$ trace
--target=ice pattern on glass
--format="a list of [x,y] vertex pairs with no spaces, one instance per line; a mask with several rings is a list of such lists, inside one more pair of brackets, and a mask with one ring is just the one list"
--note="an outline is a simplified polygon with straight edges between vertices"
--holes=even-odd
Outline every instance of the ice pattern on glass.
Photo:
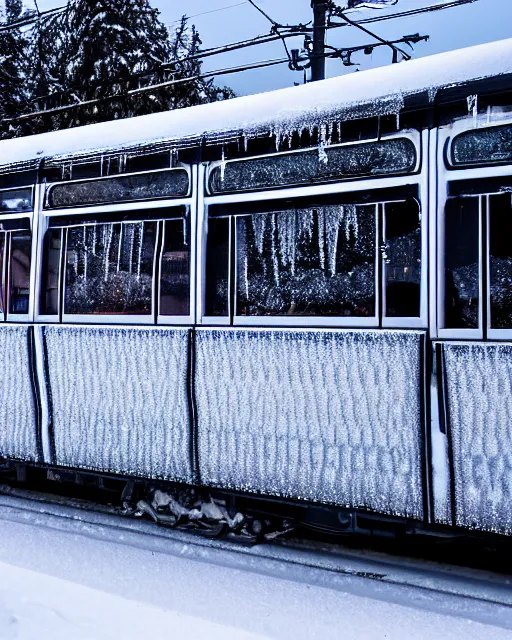
[[375,312],[375,245],[376,239],[375,206],[337,205],[325,205],[304,209],[295,209],[238,217],[237,222],[237,315],[318,315],[373,316]]

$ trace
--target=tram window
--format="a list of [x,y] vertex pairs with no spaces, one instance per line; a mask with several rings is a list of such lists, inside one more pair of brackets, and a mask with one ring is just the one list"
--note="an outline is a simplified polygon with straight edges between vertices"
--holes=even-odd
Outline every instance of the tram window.
[[389,203],[385,205],[385,298],[386,304],[385,311],[386,317],[420,317],[421,253],[421,229],[419,203],[412,199],[404,202]]
[[152,311],[153,269],[156,241],[157,221],[97,224],[70,227],[67,232],[64,314],[150,315]]
[[374,317],[376,313],[375,267],[376,263],[376,205],[325,205],[301,210],[295,209],[237,217],[237,257],[236,314],[242,316],[324,316]]
[[445,220],[445,328],[477,328],[479,324],[479,285],[480,281],[479,258],[479,198],[454,198],[447,202]]
[[61,255],[63,229],[50,229],[46,232],[42,271],[43,277],[41,292],[40,308],[41,314],[50,315],[54,315],[58,314],[59,308],[59,271]]
[[205,316],[227,316],[229,312],[229,271],[230,245],[229,218],[210,218],[208,222],[206,276]]
[[490,326],[494,329],[512,329],[512,246],[510,240],[512,236],[512,210],[511,193],[499,195],[492,195],[489,200],[489,274],[490,292]]
[[160,314],[180,316],[190,314],[190,254],[189,233],[187,227],[188,221],[187,219],[165,221],[164,234],[164,243],[161,264],[160,293]]
[[29,310],[30,282],[31,252],[31,235],[30,231],[11,231],[10,258],[10,291],[9,312],[12,314],[27,314]]

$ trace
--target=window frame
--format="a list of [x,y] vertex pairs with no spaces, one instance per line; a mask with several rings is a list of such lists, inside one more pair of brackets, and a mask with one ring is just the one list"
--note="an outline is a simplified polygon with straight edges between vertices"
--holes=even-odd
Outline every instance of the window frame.
[[421,132],[414,130],[404,130],[404,131],[382,136],[378,138],[372,138],[352,141],[324,146],[328,149],[335,149],[389,141],[406,138],[413,143],[416,154],[416,160],[414,168],[408,172],[398,172],[388,175],[380,175],[373,177],[366,175],[358,176],[354,175],[329,179],[319,180],[310,185],[305,184],[293,185],[270,185],[253,189],[249,191],[235,191],[223,194],[216,194],[209,192],[210,176],[216,168],[233,163],[241,163],[268,158],[293,155],[299,156],[304,153],[314,151],[316,147],[310,147],[303,149],[280,151],[276,153],[226,160],[215,161],[208,164],[203,183],[204,196],[208,198],[255,193],[260,194],[264,192],[285,189],[297,189],[328,184],[336,184],[342,182],[348,182],[370,180],[385,180],[391,178],[416,175],[420,172],[422,165],[422,146]]
[[[195,226],[196,210],[193,199],[189,197],[146,201],[138,201],[108,205],[83,206],[63,209],[45,209],[41,211],[41,224],[38,242],[38,270],[35,291],[35,322],[50,324],[141,325],[193,325],[195,317],[195,289],[194,285],[195,273]],[[66,314],[62,308],[65,297],[65,241],[61,247],[59,270],[59,304],[58,313],[53,315],[41,313],[41,302],[44,246],[46,233],[50,227],[50,219],[97,214],[101,225],[101,214],[107,215],[140,212],[140,221],[145,220],[144,211],[155,213],[160,209],[176,209],[187,206],[190,229],[190,308],[188,316],[164,315],[159,313],[161,284],[160,279],[160,269],[163,245],[162,238],[163,222],[170,217],[152,218],[157,224],[157,228],[153,261],[153,278],[151,312],[143,315],[129,314]]]
[[36,258],[34,249],[35,245],[34,216],[33,211],[28,212],[8,213],[0,214],[0,225],[3,221],[24,220],[28,221],[29,229],[31,236],[30,242],[31,252],[29,278],[29,287],[28,312],[23,314],[10,312],[11,282],[11,275],[12,271],[11,262],[11,230],[5,231],[6,239],[3,258],[1,268],[0,279],[3,283],[5,295],[5,307],[3,313],[0,311],[0,323],[26,323],[32,320],[33,289],[32,285],[33,281]]
[[[197,324],[204,326],[218,326],[331,327],[387,329],[426,329],[428,325],[428,236],[429,222],[428,174],[423,150],[428,148],[428,132],[421,132],[421,144],[417,146],[418,158],[418,171],[415,175],[352,179],[308,186],[276,188],[268,190],[205,196],[210,166],[206,163],[199,165],[198,214],[198,277],[196,306],[197,310]],[[205,273],[209,206],[221,204],[240,204],[258,202],[271,204],[271,201],[331,195],[344,195],[366,191],[382,190],[406,186],[417,186],[420,206],[421,226],[421,262],[420,317],[387,318],[381,310],[381,290],[384,285],[383,274],[383,261],[380,244],[382,231],[378,228],[380,216],[376,216],[377,235],[376,252],[376,315],[371,318],[332,316],[236,316],[234,295],[229,295],[227,316],[210,316],[205,314],[206,277]],[[236,282],[236,262],[231,259],[229,265],[230,289]],[[230,225],[230,256],[237,238],[233,236],[233,225]],[[368,204],[381,204],[379,200]]]
[[[432,327],[431,337],[442,339],[493,340],[512,340],[512,329],[491,329],[490,324],[490,269],[488,207],[487,212],[483,212],[482,199],[491,196],[496,192],[474,194],[479,200],[479,233],[478,238],[479,260],[479,319],[478,328],[445,328],[444,322],[445,222],[445,212],[450,182],[464,182],[468,184],[476,180],[499,178],[512,178],[512,164],[483,165],[476,167],[468,167],[452,168],[449,163],[449,147],[453,138],[464,131],[478,128],[472,116],[449,126],[438,130],[437,152],[434,156],[437,160],[437,185],[432,186],[435,191],[434,197],[437,213],[437,223],[436,290],[435,300],[436,304],[436,328]],[[489,127],[512,123],[511,117],[486,123]],[[486,321],[484,327],[484,304]]]
[[[138,204],[154,202],[169,201],[175,203],[178,201],[191,199],[194,187],[191,166],[180,163],[179,166],[141,172],[129,172],[83,179],[73,180],[64,180],[53,182],[44,183],[44,192],[41,200],[42,204],[42,208],[44,212],[51,212],[55,215],[58,212],[67,211],[71,209],[87,210],[100,207],[124,206],[126,204]],[[61,185],[104,181],[119,178],[127,178],[145,175],[151,175],[176,170],[185,170],[187,174],[189,185],[187,196],[178,196],[174,197],[170,196],[157,197],[149,199],[145,198],[133,200],[120,201],[114,201],[110,203],[83,204],[72,207],[49,207],[49,198],[51,193],[54,188]]]

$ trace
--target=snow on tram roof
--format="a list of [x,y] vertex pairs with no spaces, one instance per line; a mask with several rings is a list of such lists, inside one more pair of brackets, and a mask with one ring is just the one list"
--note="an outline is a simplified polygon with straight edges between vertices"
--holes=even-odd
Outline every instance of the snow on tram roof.
[[305,127],[334,119],[347,119],[400,112],[406,97],[426,91],[431,99],[441,89],[483,79],[512,73],[512,38],[364,71],[344,75],[316,83],[171,111],[8,140],[0,142],[0,164],[4,165],[44,158],[82,155],[116,149],[131,148],[148,143],[169,142],[232,131],[241,131],[250,136],[269,129],[276,132]]

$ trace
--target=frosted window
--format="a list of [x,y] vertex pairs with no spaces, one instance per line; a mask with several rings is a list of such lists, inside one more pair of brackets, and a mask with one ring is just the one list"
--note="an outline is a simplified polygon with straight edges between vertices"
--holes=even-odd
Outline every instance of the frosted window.
[[512,245],[510,241],[512,234],[512,209],[511,194],[495,195],[490,198],[489,246],[490,252],[489,260],[490,268],[490,298],[491,328],[502,329],[512,329]]
[[64,313],[69,314],[110,314],[149,315],[152,311],[153,268],[155,249],[157,222],[134,222],[85,225],[67,229],[67,236],[65,294]]
[[206,276],[205,315],[212,316],[226,316],[230,313],[228,299],[229,293],[229,267],[230,253],[229,226],[230,222],[228,218],[210,219],[208,221]]
[[16,189],[0,192],[0,211],[4,212],[8,211],[17,212],[22,212],[32,210],[32,191],[31,187],[26,189]]
[[420,317],[421,253],[421,232],[419,204],[414,200],[409,200],[405,202],[391,203],[385,205],[385,236],[386,240],[385,253],[385,289],[386,308],[385,312],[387,317]]
[[62,229],[51,229],[46,232],[42,271],[43,277],[41,290],[40,311],[42,314],[51,315],[59,314],[59,270],[61,257],[62,237],[63,233]]
[[135,175],[128,175],[96,180],[70,182],[53,186],[48,194],[48,204],[49,208],[70,207],[115,202],[131,201],[167,197],[187,197],[189,189],[189,181],[187,172],[183,168],[166,171]]
[[376,206],[327,205],[305,209],[293,209],[272,213],[237,217],[237,287],[236,314],[243,316],[309,316],[313,315],[328,316],[373,317],[376,313],[375,288]]
[[30,282],[31,252],[31,235],[30,231],[11,231],[10,258],[10,293],[9,312],[12,314],[27,314],[29,310]]
[[268,187],[305,184],[359,176],[400,174],[414,171],[416,164],[416,152],[414,143],[406,138],[401,138],[363,144],[335,147],[290,154],[286,154],[241,161],[229,162],[212,170],[209,183],[211,193],[217,193],[254,190]]
[[454,138],[452,148],[452,162],[454,166],[467,165],[492,164],[508,162],[512,162],[512,125],[493,127],[469,131],[458,135]]
[[190,311],[190,247],[187,230],[187,219],[165,221],[165,232],[161,266],[160,315],[189,315]]
[[479,284],[480,280],[479,263],[479,203],[478,198],[458,198],[447,201],[445,220],[445,328],[477,328],[479,323]]

